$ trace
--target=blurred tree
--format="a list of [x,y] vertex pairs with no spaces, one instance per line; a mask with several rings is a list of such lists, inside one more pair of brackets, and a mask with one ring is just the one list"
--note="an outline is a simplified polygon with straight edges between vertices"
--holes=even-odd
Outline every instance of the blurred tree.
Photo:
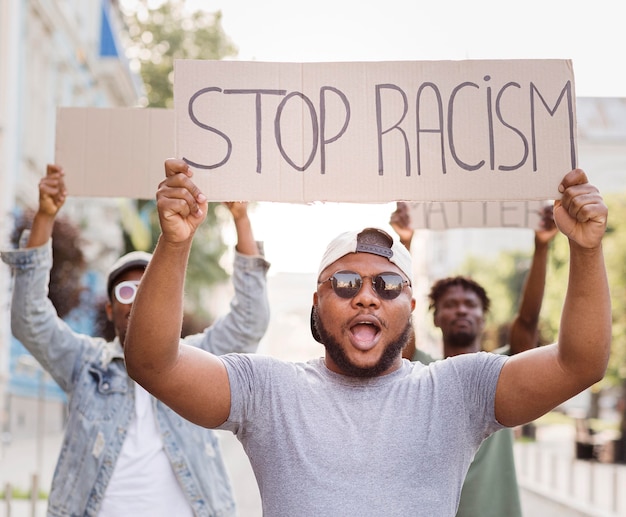
[[133,68],[139,71],[144,82],[147,96],[146,106],[173,108],[173,67],[175,59],[209,59],[216,60],[237,56],[237,49],[225,33],[221,25],[222,15],[220,11],[211,13],[203,10],[190,12],[186,9],[184,0],[165,0],[155,7],[155,2],[150,0],[136,0],[121,2],[128,30],[127,55]]
[[[133,68],[139,71],[145,85],[147,97],[144,104],[149,107],[173,108],[173,67],[175,59],[211,59],[216,60],[236,56],[238,50],[224,32],[221,25],[221,12],[210,13],[205,11],[188,12],[184,0],[167,0],[157,4],[150,0],[127,0],[121,4],[128,30],[127,55]],[[194,315],[193,320],[203,319],[209,322],[212,318],[205,302],[211,285],[226,279],[227,275],[219,261],[226,249],[222,237],[222,221],[215,209],[219,203],[210,203],[206,220],[198,230],[192,248],[187,274],[187,310]],[[137,201],[137,211],[150,229],[152,236],[151,250],[156,243],[160,230],[154,201]],[[125,243],[127,252],[134,248],[131,228],[125,228]]]
[[618,385],[626,379],[626,294],[624,290],[626,283],[626,195],[617,195],[606,198],[609,209],[609,227],[603,244],[611,290],[613,318],[613,339],[611,359],[606,379],[611,385]]
[[616,445],[616,459],[622,463],[626,463],[626,294],[625,290],[626,282],[626,194],[618,194],[610,196],[604,196],[609,207],[609,227],[603,243],[611,291],[613,321],[612,350],[607,374],[601,383],[601,387],[614,387],[619,389],[620,397],[616,409],[621,413],[620,424],[621,438]]

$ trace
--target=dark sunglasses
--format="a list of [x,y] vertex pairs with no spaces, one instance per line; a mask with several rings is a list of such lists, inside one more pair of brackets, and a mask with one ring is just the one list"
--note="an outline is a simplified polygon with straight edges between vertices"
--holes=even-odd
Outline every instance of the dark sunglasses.
[[140,281],[123,281],[116,285],[114,291],[115,297],[119,303],[124,304],[130,304],[134,301],[138,287]]
[[382,299],[387,300],[392,300],[398,297],[404,288],[409,282],[403,278],[400,274],[391,272],[381,273],[372,277],[363,277],[358,273],[350,271],[339,271],[326,280],[318,282],[318,286],[330,281],[333,290],[337,296],[347,299],[353,298],[360,290],[363,284],[363,278],[372,278],[372,286],[377,295]]

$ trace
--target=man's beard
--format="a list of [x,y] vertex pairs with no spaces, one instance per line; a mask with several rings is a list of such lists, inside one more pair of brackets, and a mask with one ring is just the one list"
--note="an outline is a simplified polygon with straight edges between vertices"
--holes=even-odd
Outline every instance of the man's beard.
[[454,332],[446,335],[446,344],[452,348],[463,349],[473,346],[476,339],[476,334],[472,332]]
[[356,377],[375,377],[381,375],[389,369],[397,358],[408,341],[412,331],[412,322],[408,320],[405,327],[398,337],[390,342],[385,349],[377,363],[369,367],[361,367],[351,362],[343,349],[336,340],[329,333],[325,328],[320,319],[316,308],[313,312],[314,325],[329,356],[345,375]]

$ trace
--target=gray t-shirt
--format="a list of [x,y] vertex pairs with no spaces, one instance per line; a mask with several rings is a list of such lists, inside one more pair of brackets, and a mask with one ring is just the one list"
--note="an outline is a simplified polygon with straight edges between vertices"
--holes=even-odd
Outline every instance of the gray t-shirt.
[[221,427],[235,433],[249,456],[261,493],[264,517],[359,517],[454,516],[466,471],[482,440],[502,427],[494,418],[494,399],[497,380],[506,357],[485,353],[461,355],[428,365],[404,361],[401,368],[387,375],[370,379],[361,379],[342,376],[327,369],[322,358],[303,363],[289,363],[265,356],[232,354],[221,357],[227,368],[231,390],[231,410],[229,418]]

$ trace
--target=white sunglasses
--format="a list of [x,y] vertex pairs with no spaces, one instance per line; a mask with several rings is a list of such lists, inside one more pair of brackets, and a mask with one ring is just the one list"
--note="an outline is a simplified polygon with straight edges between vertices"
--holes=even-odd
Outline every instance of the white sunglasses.
[[123,281],[116,285],[114,291],[115,297],[119,303],[124,304],[130,304],[134,301],[138,287],[140,281]]

